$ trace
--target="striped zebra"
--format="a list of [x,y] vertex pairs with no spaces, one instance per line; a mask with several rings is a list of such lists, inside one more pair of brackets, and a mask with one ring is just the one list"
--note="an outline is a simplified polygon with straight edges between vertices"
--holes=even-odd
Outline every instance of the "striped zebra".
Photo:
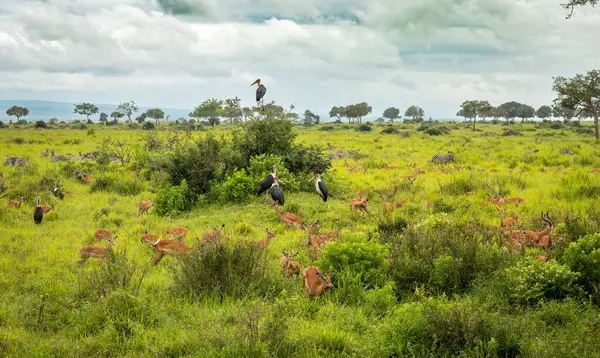
[[449,162],[453,162],[454,161],[454,157],[452,152],[448,152],[447,154],[435,154],[433,155],[431,160],[433,163],[440,164],[445,164]]

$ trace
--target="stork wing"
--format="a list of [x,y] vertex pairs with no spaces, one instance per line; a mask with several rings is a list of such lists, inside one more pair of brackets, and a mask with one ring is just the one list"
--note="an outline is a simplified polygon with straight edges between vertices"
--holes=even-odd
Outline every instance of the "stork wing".
[[319,189],[321,192],[323,196],[323,200],[326,201],[327,201],[328,194],[328,190],[324,182],[323,181],[319,181],[318,184]]
[[262,98],[266,93],[266,87],[263,85],[261,85],[257,88],[256,93],[256,100],[257,102],[261,100]]

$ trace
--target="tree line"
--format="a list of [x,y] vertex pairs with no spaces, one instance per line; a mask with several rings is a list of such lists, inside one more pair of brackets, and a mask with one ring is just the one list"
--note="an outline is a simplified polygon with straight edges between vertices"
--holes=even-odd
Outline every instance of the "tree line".
[[[494,119],[504,118],[507,122],[519,118],[523,121],[536,117],[544,120],[553,117],[569,120],[573,118],[583,119],[593,117],[596,139],[600,139],[600,132],[598,124],[598,113],[600,106],[600,70],[592,70],[584,74],[578,74],[569,78],[561,76],[553,77],[552,91],[557,95],[552,105],[543,105],[536,109],[529,105],[514,101],[506,102],[498,106],[492,106],[488,100],[467,100],[462,103],[456,115],[472,122],[474,130],[477,119],[495,118]],[[223,100],[214,98],[208,99],[193,109],[189,114],[190,119],[197,119],[213,126],[217,125],[223,120],[231,123],[244,122],[254,117],[256,113],[269,113],[278,117],[295,121],[299,121],[299,115],[293,112],[294,106],[290,106],[288,110],[272,102],[256,107],[241,107],[241,99],[236,97]],[[336,122],[341,122],[343,117],[348,119],[348,123],[362,123],[362,119],[372,113],[373,108],[365,102],[343,106],[333,106],[329,112],[329,118],[337,118]],[[134,101],[119,104],[110,115],[114,124],[126,116],[128,122],[132,122],[134,116],[140,111]],[[164,110],[158,108],[152,108],[136,116],[135,120],[143,124],[148,119],[153,119],[158,127],[165,116]],[[404,111],[404,122],[419,122],[424,120],[425,112],[420,106],[412,105]],[[98,114],[99,109],[95,104],[85,102],[74,105],[74,113],[85,115],[89,123],[90,116]],[[380,122],[386,119],[392,122],[401,118],[400,110],[394,106],[383,110],[382,117],[376,120]],[[18,106],[13,106],[6,111],[7,115],[16,117],[18,121],[29,114],[29,109]],[[309,110],[305,110],[302,121],[305,125],[320,124],[320,116]],[[109,124],[109,115],[102,112],[98,121]]]

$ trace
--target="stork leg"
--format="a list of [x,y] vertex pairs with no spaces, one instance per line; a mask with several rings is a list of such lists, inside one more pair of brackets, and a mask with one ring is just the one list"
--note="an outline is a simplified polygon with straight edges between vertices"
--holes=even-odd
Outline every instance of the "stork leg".
[[268,196],[270,192],[270,187],[268,190],[267,188],[265,199],[265,204],[269,203],[268,202]]

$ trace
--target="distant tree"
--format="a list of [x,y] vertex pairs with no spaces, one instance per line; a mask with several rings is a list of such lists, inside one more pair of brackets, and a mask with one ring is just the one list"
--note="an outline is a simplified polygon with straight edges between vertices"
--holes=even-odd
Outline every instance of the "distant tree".
[[382,117],[386,118],[391,122],[392,122],[396,119],[399,119],[400,117],[400,111],[399,109],[394,107],[390,107],[390,108],[385,109],[382,115]]
[[76,104],[74,105],[75,107],[73,112],[78,114],[81,115],[85,115],[88,122],[90,120],[89,117],[90,115],[94,115],[98,113],[99,112],[99,108],[93,104],[84,102],[85,103]]
[[155,126],[159,126],[161,121],[159,120],[164,119],[165,115],[164,111],[158,108],[153,108],[155,109],[148,109],[145,113],[147,118],[150,118],[155,120]]
[[226,118],[226,121],[234,123],[241,121],[244,116],[243,111],[241,107],[241,99],[237,97],[233,98],[226,98],[222,107],[222,116]]
[[143,113],[135,118],[136,121],[141,124],[145,122],[147,118],[147,115],[145,111],[144,113]]
[[536,110],[532,107],[528,105],[522,103],[517,112],[517,116],[522,119],[522,123],[523,122],[527,119],[533,118],[535,114]]
[[573,110],[567,109],[556,104],[553,104],[551,108],[552,108],[552,116],[555,117],[559,117],[566,121],[568,121],[572,119],[575,111]]
[[132,118],[133,113],[137,113],[139,109],[137,105],[136,105],[134,101],[129,101],[131,102],[127,102],[121,103],[117,106],[116,111],[123,114],[123,115],[127,116],[128,120],[128,122],[132,122]]
[[575,114],[577,118],[582,111],[586,111],[592,115],[594,119],[595,133],[596,140],[600,140],[600,131],[598,121],[598,113],[600,110],[600,70],[590,70],[585,75],[577,74],[571,78],[566,78],[561,76],[553,78],[554,81],[552,90],[557,93],[557,98],[553,101],[559,106],[573,111],[578,110]]
[[122,113],[117,111],[113,111],[110,115],[111,118],[113,118],[114,123],[117,123],[119,119],[120,119],[125,115]]
[[376,119],[375,122],[382,123],[386,122],[384,121],[386,120],[382,117],[380,117]]
[[29,112],[27,108],[19,106],[13,105],[13,106],[9,108],[5,113],[9,116],[13,116],[17,118],[17,121],[20,121],[20,118],[28,116]]
[[55,117],[54,117],[49,120],[49,124],[54,125],[57,123],[58,123],[58,119]]
[[535,114],[535,116],[544,120],[551,117],[552,115],[552,109],[550,106],[546,105],[543,105],[539,107]]
[[108,121],[108,116],[105,112],[101,112],[99,118],[99,122],[104,123]]
[[329,115],[330,118],[335,117],[340,121],[341,121],[341,118],[346,116],[345,107],[337,106],[335,106],[330,110]]
[[584,6],[589,5],[593,7],[598,4],[599,0],[568,0],[568,2],[560,5],[570,12],[567,14],[566,19],[570,19],[572,16],[574,12],[575,7],[580,6]]
[[419,122],[423,121],[424,115],[424,110],[418,106],[412,105],[405,111],[404,116],[406,120],[406,117],[411,117],[413,122]]
[[490,116],[496,120],[497,120],[505,115],[505,113],[503,109],[499,107],[494,107],[490,112]]
[[517,118],[519,113],[519,109],[521,108],[522,104],[514,101],[509,101],[511,102],[506,102],[500,105],[499,108],[501,108],[504,113],[504,115],[503,115],[507,122],[512,119]]
[[219,125],[220,121],[219,117],[223,111],[223,101],[213,98],[204,101],[203,103],[196,107],[194,109],[189,115],[190,117],[195,118],[200,118],[205,120],[212,126]]
[[465,121],[467,117],[468,118],[472,119],[473,130],[475,130],[476,121],[478,116],[483,118],[487,118],[491,113],[494,107],[488,101],[474,100],[467,100],[462,103],[459,111],[457,114],[465,117]]
[[362,118],[366,116],[372,112],[372,107],[365,102],[361,102],[361,103],[350,105],[345,108],[345,112],[346,116],[349,120],[352,119],[356,120],[358,123],[362,123]]
[[319,124],[320,118],[319,116],[315,114],[311,111],[307,109],[308,110],[305,110],[303,118],[304,124],[304,125],[309,126],[313,124]]

